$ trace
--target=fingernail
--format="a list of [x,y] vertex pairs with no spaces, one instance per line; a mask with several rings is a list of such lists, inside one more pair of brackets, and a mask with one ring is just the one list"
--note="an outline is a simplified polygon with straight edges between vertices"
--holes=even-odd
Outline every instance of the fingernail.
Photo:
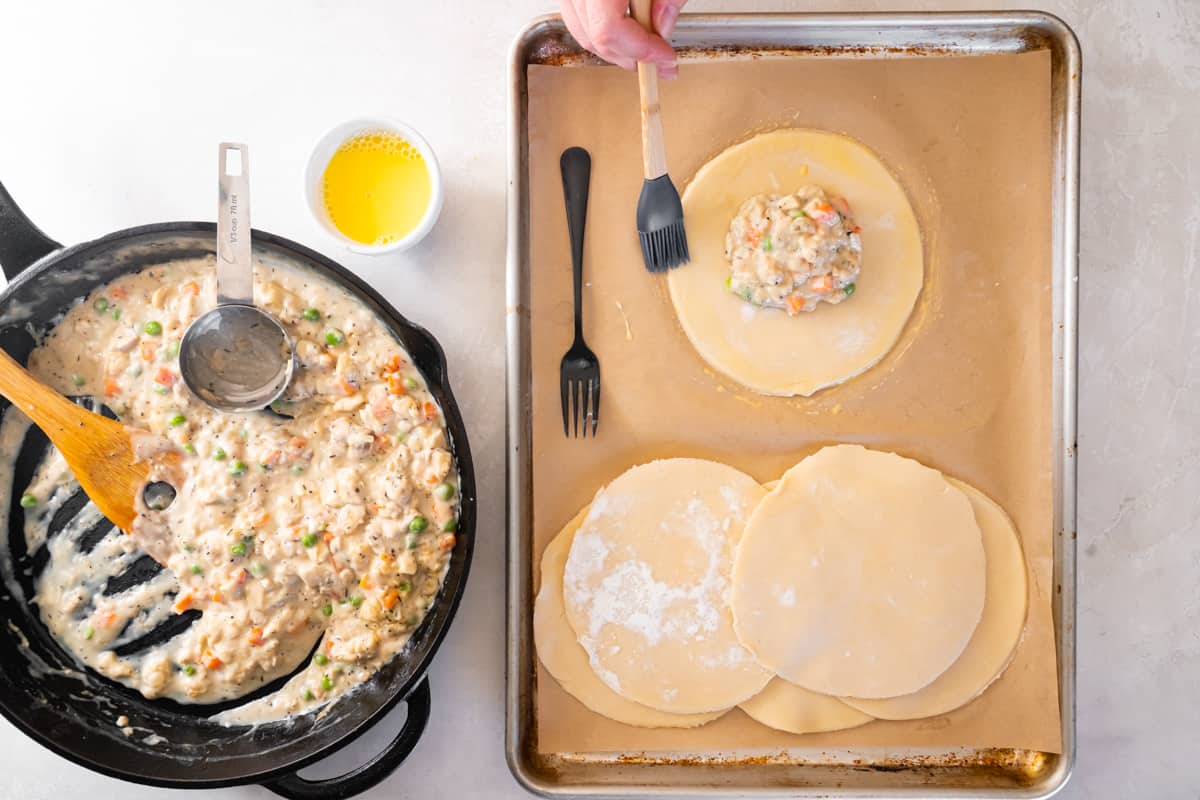
[[665,4],[659,7],[658,19],[656,21],[655,26],[658,33],[665,38],[671,34],[680,14],[680,8],[673,4]]

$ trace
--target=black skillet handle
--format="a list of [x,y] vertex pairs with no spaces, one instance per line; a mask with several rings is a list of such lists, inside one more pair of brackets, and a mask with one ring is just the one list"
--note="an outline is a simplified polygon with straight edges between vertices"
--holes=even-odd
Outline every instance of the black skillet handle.
[[47,236],[22,212],[4,186],[0,182],[0,268],[10,282],[26,268],[47,254],[61,248],[61,245]]
[[290,800],[343,800],[367,791],[388,777],[407,757],[415,747],[429,720],[431,696],[427,677],[406,698],[408,713],[402,729],[385,749],[369,762],[347,774],[330,779],[308,780],[294,773],[263,785],[272,792]]

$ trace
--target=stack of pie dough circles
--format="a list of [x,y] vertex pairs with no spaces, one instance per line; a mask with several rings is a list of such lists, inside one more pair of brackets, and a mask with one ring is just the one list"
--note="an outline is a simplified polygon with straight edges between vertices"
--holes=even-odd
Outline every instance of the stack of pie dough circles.
[[596,713],[632,726],[685,728],[703,725],[737,707],[765,726],[798,734],[852,728],[877,719],[904,720],[941,715],[969,703],[999,677],[1010,660],[1024,628],[1027,602],[1026,569],[1017,530],[1002,508],[978,490],[906,457],[853,445],[821,448],[765,487],[733,467],[697,459],[664,459],[631,468],[599,491],[544,550],[534,614],[535,643],[541,663],[567,692]]

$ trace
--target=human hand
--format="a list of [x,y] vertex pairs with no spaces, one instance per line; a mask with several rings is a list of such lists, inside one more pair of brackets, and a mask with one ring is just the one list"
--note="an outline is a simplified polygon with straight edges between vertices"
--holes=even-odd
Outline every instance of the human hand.
[[582,46],[604,59],[625,69],[635,69],[638,61],[657,64],[660,77],[672,78],[677,74],[675,50],[664,40],[674,28],[680,12],[687,0],[653,0],[652,18],[657,35],[646,31],[628,14],[629,0],[560,0],[562,15],[570,32]]

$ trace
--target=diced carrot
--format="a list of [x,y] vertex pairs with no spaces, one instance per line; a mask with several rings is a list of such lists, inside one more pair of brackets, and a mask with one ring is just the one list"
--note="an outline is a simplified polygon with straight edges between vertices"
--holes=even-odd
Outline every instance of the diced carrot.
[[206,651],[204,655],[203,663],[206,668],[210,670],[215,670],[221,668],[223,665],[223,661],[218,657],[214,655],[210,652]]
[[364,576],[360,581],[360,587],[364,589],[370,589],[374,587],[370,580],[369,576]]
[[[264,512],[255,520],[254,524],[258,526],[264,525],[271,520],[271,514],[268,512]],[[277,454],[277,450],[275,454]]]
[[386,362],[383,369],[387,373],[393,373],[399,370],[403,362],[402,358],[399,354],[395,354]]
[[326,531],[323,535],[322,538],[325,543],[333,542],[334,536],[331,532]]
[[113,611],[109,609],[105,609],[97,612],[97,621],[100,626],[106,628],[110,627],[116,622],[117,614]]
[[240,567],[232,573],[232,576],[238,584],[242,584],[246,581],[248,572],[244,568]]
[[379,558],[380,560],[386,564],[391,563],[393,560],[392,556],[387,552],[381,552]]
[[390,610],[395,607],[399,599],[399,591],[393,588],[384,593],[382,602],[386,610]]
[[343,379],[339,379],[338,384],[339,388],[345,396],[350,397],[357,393],[357,388],[351,383]]
[[434,403],[428,401],[423,404],[423,412],[426,420],[431,421],[437,418],[438,410]]
[[431,485],[439,483],[439,480],[437,476],[431,473],[426,479],[426,483]]
[[177,613],[181,613],[192,607],[194,599],[193,595],[189,593],[182,596],[178,599],[174,605],[174,608]]
[[182,285],[182,291],[188,294],[195,295],[199,295],[199,284],[194,280],[189,280]]
[[[263,459],[261,463],[267,467],[271,467],[278,464],[282,455],[280,451],[276,450],[267,454]],[[269,519],[269,514],[265,516]]]
[[822,293],[826,293],[832,291],[833,287],[833,278],[829,275],[825,275],[812,279],[812,286],[813,290]]
[[124,287],[118,285],[116,286],[111,286],[107,293],[112,297],[121,300],[128,298],[127,291]]
[[330,651],[332,650],[334,646],[334,642],[331,640],[327,640],[325,644],[325,649]]
[[448,533],[442,537],[439,543],[439,549],[444,552],[448,552],[454,548],[456,543],[456,536],[452,533]]
[[105,397],[112,397],[120,393],[120,387],[115,378],[111,377],[106,377],[105,382]]
[[762,240],[763,232],[755,229],[749,230],[744,237],[747,244],[754,248],[758,247]]
[[155,382],[163,386],[168,387],[172,386],[175,380],[175,375],[171,370],[165,367],[161,367],[157,372],[155,378]]
[[803,311],[805,303],[803,299],[795,296],[788,296],[786,300],[789,312],[794,315]]
[[308,441],[305,437],[293,436],[288,440],[287,444],[289,448],[298,450],[303,448],[307,445]]
[[154,360],[158,347],[157,342],[148,339],[141,342],[140,349],[141,357],[146,361],[150,361]]
[[252,628],[247,641],[253,646],[260,646],[264,643],[262,627],[257,627]]
[[376,434],[374,438],[373,448],[375,452],[380,453],[385,452],[391,444],[391,440],[386,436],[382,434]]
[[219,603],[223,602],[223,597],[219,591],[213,591],[210,596],[212,601]]

